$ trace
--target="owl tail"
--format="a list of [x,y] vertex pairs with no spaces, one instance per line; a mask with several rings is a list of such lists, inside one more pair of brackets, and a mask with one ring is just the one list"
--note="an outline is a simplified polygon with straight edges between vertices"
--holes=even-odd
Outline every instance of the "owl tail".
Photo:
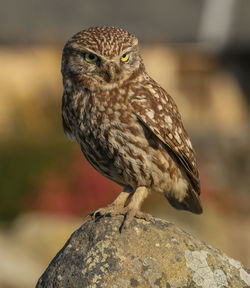
[[203,211],[203,210],[200,199],[198,195],[192,187],[190,187],[187,193],[187,195],[181,202],[177,199],[173,197],[169,196],[165,196],[168,200],[171,205],[175,208],[181,210],[187,210],[193,213],[197,214],[201,214]]

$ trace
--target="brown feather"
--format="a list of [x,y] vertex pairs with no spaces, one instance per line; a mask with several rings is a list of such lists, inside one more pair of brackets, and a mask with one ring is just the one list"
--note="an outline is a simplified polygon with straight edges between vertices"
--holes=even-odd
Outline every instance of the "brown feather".
[[[130,203],[125,207],[133,211],[140,208],[141,204],[148,189],[163,194],[175,208],[188,210],[194,213],[201,213],[202,209],[199,198],[200,190],[199,176],[194,152],[191,143],[182,123],[181,118],[174,100],[147,74],[139,51],[138,40],[132,35],[121,29],[113,27],[97,27],[81,31],[73,36],[66,44],[63,51],[62,64],[62,69],[64,89],[62,108],[63,127],[66,134],[69,138],[78,142],[87,160],[104,176],[129,189],[129,193],[135,192]],[[95,54],[96,62],[88,61],[85,54]],[[129,53],[129,60],[125,62],[121,60],[124,53]],[[119,207],[115,207],[116,212],[120,214]]]
[[[185,141],[190,141],[181,121],[181,118],[177,108],[172,98],[168,95],[166,91],[157,84],[155,84],[161,92],[161,96],[165,95],[170,103],[174,109],[170,110],[167,105],[166,105],[161,101],[162,97],[157,98],[155,97],[150,97],[149,101],[145,102],[140,102],[140,99],[135,98],[131,99],[131,104],[138,119],[142,123],[152,131],[165,146],[165,149],[175,157],[178,162],[184,169],[196,193],[200,196],[200,185],[198,169],[197,170],[195,154],[192,148],[187,145]],[[161,117],[158,113],[154,113],[155,116],[152,120],[145,111],[147,109],[150,111],[157,111],[157,106],[162,105],[164,109],[164,112]],[[173,130],[169,129],[170,125],[162,118],[166,116],[171,117],[172,129]],[[181,142],[182,143],[178,143],[174,137],[175,131],[179,135]],[[181,129],[181,133],[177,132],[179,128]],[[173,135],[172,139],[168,136]]]

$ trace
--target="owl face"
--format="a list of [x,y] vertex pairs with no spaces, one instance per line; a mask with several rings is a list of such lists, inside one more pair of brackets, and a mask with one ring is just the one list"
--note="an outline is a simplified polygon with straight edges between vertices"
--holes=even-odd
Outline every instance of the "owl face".
[[123,82],[127,80],[135,74],[143,64],[139,53],[138,40],[133,36],[127,32],[121,29],[112,27],[97,27],[82,31],[73,36],[66,44],[63,52],[62,73],[78,82],[86,88],[98,87],[95,85],[100,84],[104,89],[116,86],[120,86]]

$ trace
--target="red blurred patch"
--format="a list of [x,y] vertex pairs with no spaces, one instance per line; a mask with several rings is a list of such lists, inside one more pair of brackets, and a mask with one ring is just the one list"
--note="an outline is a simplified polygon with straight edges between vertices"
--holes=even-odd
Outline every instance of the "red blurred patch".
[[35,196],[32,197],[31,202],[31,206],[33,209],[65,214],[83,215],[98,208],[105,206],[113,201],[122,189],[121,187],[101,175],[83,158],[81,154],[77,154],[75,158],[66,170],[64,170],[61,174],[57,171],[50,170],[43,175],[38,188],[36,190]]

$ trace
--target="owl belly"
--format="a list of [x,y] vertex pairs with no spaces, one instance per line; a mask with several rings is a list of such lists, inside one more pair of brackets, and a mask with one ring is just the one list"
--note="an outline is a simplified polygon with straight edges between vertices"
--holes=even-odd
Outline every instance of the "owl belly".
[[88,123],[84,125],[85,129],[81,129],[82,133],[77,137],[83,153],[92,166],[103,175],[121,185],[128,185],[134,188],[141,186],[145,186],[157,192],[167,195],[181,191],[180,194],[185,195],[188,186],[185,177],[175,162],[161,144],[158,139],[151,139],[145,133],[143,127],[133,118],[128,120],[127,124],[115,122],[110,125],[100,125]]
[[80,140],[78,139],[81,149],[85,157],[92,166],[101,174],[115,182],[121,185],[125,185],[121,176],[122,176],[118,169],[116,169],[114,162],[116,157],[110,151],[108,143],[104,143],[103,138],[102,140],[100,136],[96,137],[91,133],[85,137],[81,137]]

